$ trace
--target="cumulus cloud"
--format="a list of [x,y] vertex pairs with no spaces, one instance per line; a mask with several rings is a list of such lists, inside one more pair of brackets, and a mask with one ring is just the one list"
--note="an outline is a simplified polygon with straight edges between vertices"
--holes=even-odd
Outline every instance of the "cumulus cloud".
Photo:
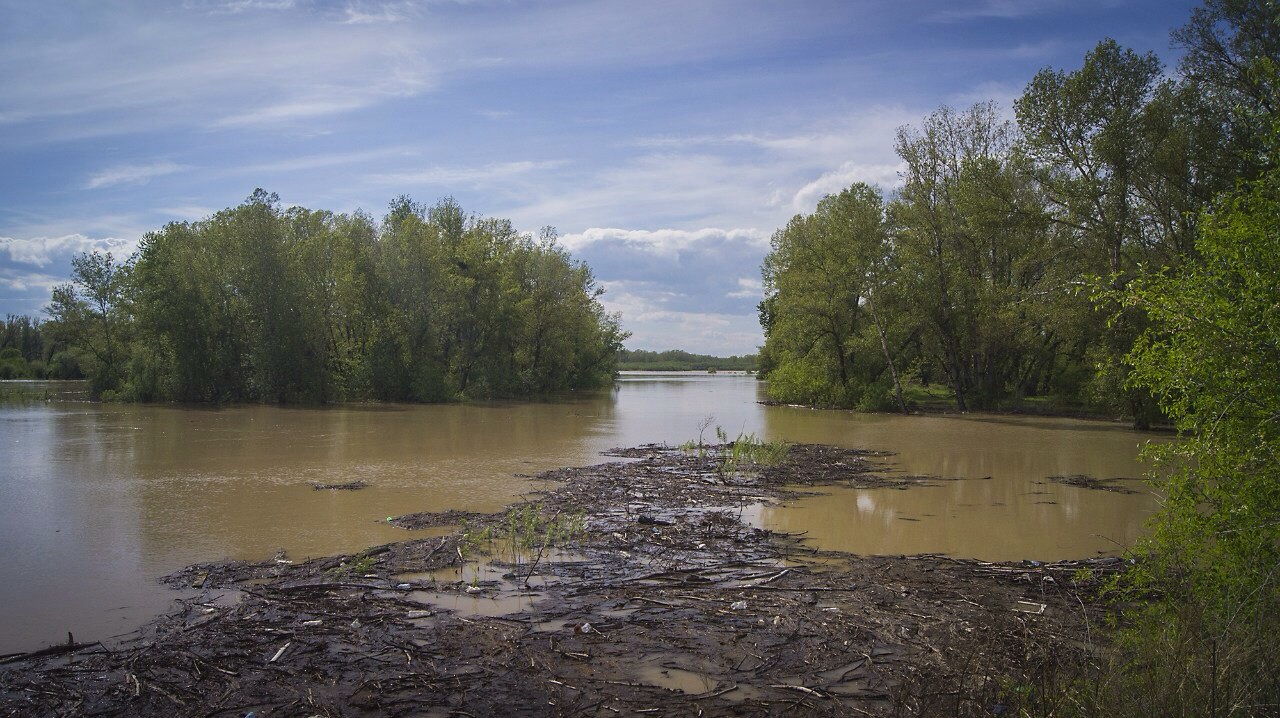
[[740,299],[758,299],[763,297],[763,283],[761,279],[757,278],[750,278],[742,277],[737,280],[738,288],[736,291],[730,292],[727,296],[731,298]]
[[67,277],[59,277],[43,273],[18,271],[12,268],[0,266],[0,287],[20,292],[39,292],[42,298],[51,294],[53,288],[67,281]]
[[626,346],[637,349],[660,350],[682,348],[722,355],[753,353],[763,340],[753,305],[748,311],[730,312],[705,311],[696,306],[671,302],[668,291],[649,282],[604,282],[607,291],[602,299],[607,310],[622,312],[624,328],[633,333]]
[[614,228],[590,228],[582,232],[564,235],[559,240],[562,245],[571,251],[577,251],[596,244],[604,244],[619,248],[623,247],[669,257],[677,255],[681,252],[693,249],[698,245],[727,244],[740,244],[766,247],[769,239],[758,230],[737,228],[733,229],[705,228],[694,230],[663,229],[655,230],[630,230]]
[[603,299],[607,309],[623,313],[623,327],[635,335],[627,345],[636,348],[678,348],[734,354],[753,352],[761,340],[755,308],[760,296],[760,282],[749,278],[757,274],[768,244],[764,233],[753,229],[702,228],[698,230],[593,228],[560,238],[575,257],[589,264],[607,291]]
[[0,254],[4,255],[7,264],[27,265],[42,268],[55,263],[69,265],[71,257],[80,253],[96,251],[109,252],[119,259],[129,256],[136,250],[138,241],[113,237],[93,239],[80,234],[71,234],[57,237],[38,237],[27,239],[8,237],[0,237]]

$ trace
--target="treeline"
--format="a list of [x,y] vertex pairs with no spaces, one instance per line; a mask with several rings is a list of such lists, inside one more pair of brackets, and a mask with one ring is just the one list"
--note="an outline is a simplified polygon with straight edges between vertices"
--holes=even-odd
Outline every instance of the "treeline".
[[73,379],[84,378],[74,354],[51,340],[46,331],[42,331],[42,323],[30,317],[18,315],[7,315],[0,323],[0,380],[15,379]]
[[433,402],[470,398],[517,397],[611,383],[624,333],[598,302],[601,291],[588,267],[571,259],[548,227],[537,238],[517,232],[509,221],[468,215],[450,198],[428,208],[401,196],[379,223],[364,213],[342,214],[280,205],[278,198],[259,189],[240,205],[194,223],[174,223],[145,236],[137,252],[122,264],[105,254],[86,254],[73,259],[73,281],[54,290],[44,331],[74,349],[96,395],[145,401],[219,402],[250,401],[311,403],[366,399]]
[[670,350],[659,352],[643,350],[624,350],[620,353],[618,368],[624,370],[673,371],[703,371],[707,370],[754,371],[757,365],[757,355],[718,357],[707,355],[693,354],[680,350]]
[[759,309],[767,337],[761,360],[776,399],[875,409],[904,405],[904,384],[936,382],[948,387],[960,409],[993,407],[1020,397],[1041,397],[1133,416],[1140,425],[1160,416],[1178,428],[1181,440],[1147,450],[1161,470],[1155,481],[1163,498],[1148,535],[1106,590],[1117,599],[1095,657],[1069,670],[1063,661],[1011,710],[1022,715],[1141,716],[1272,716],[1280,705],[1280,658],[1273,635],[1280,622],[1280,278],[1280,16],[1271,0],[1208,0],[1173,37],[1184,52],[1176,77],[1166,78],[1157,60],[1103,41],[1075,71],[1040,71],[1015,104],[1017,123],[1004,122],[989,103],[959,113],[945,108],[898,134],[897,148],[905,166],[903,187],[887,200],[873,187],[856,185],[778,230],[763,269],[767,294]]
[[1073,71],[1046,69],[1035,76],[1015,105],[1016,123],[1004,120],[993,102],[958,111],[943,106],[917,126],[900,128],[895,148],[904,165],[902,186],[889,197],[861,183],[822,201],[813,214],[797,216],[775,234],[763,268],[765,295],[759,312],[766,339],[760,362],[774,400],[870,410],[905,408],[904,385],[945,385],[959,410],[998,408],[1032,398],[1058,406],[1133,417],[1142,427],[1162,416],[1149,391],[1129,381],[1125,357],[1148,324],[1142,312],[1118,304],[1107,291],[1123,289],[1140,277],[1177,269],[1196,259],[1202,212],[1215,197],[1265,170],[1264,140],[1275,118],[1275,7],[1259,2],[1212,2],[1173,36],[1185,52],[1177,76],[1168,77],[1155,55],[1136,53],[1106,39]]

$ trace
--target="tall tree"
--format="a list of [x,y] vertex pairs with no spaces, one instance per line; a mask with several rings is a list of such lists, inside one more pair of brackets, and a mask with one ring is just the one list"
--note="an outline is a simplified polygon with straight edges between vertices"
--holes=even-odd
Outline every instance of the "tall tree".
[[96,395],[117,390],[123,382],[125,352],[130,320],[129,306],[124,299],[128,267],[117,265],[111,253],[94,252],[76,256],[72,261],[72,282],[54,287],[51,304],[45,309],[52,321],[51,327],[61,340],[78,352],[90,381],[91,391]]
[[904,269],[896,276],[902,292],[908,293],[926,355],[940,367],[960,409],[987,408],[1018,388],[1018,373],[1027,351],[1022,340],[1045,340],[1043,333],[1021,331],[1034,305],[1022,302],[1045,275],[1046,258],[1051,257],[1041,194],[1031,181],[1030,169],[1016,150],[1017,131],[1012,124],[1001,119],[994,105],[986,102],[960,113],[945,107],[928,116],[921,129],[905,128],[899,131],[897,148],[906,165],[903,188],[891,206],[897,263]]
[[1127,637],[1137,659],[1122,667],[1121,697],[1108,708],[1131,714],[1123,702],[1136,689],[1142,693],[1141,709],[1152,715],[1268,715],[1280,702],[1280,659],[1274,649],[1274,627],[1280,619],[1280,384],[1280,192],[1280,170],[1273,168],[1221,201],[1208,216],[1196,245],[1198,258],[1178,268],[1134,281],[1120,297],[1124,305],[1144,313],[1152,320],[1127,359],[1134,368],[1129,381],[1151,391],[1183,435],[1158,453],[1168,470],[1162,486],[1165,495],[1142,561],[1131,576],[1147,600]]
[[765,299],[760,303],[766,337],[763,362],[770,380],[769,391],[773,399],[826,405],[880,408],[887,393],[872,386],[883,378],[893,377],[893,356],[883,350],[888,341],[882,334],[887,317],[874,324],[881,313],[876,309],[887,293],[883,268],[888,252],[888,236],[883,199],[877,189],[865,184],[856,184],[841,193],[824,198],[812,215],[798,215],[772,237],[772,248],[763,265]]

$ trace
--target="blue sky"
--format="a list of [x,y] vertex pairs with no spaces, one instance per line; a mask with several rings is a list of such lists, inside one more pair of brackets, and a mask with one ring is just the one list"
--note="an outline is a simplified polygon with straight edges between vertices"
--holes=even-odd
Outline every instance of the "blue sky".
[[0,246],[0,313],[39,314],[53,285],[66,280],[74,253],[97,248],[127,256],[145,232],[238,204],[258,186],[279,194],[284,203],[337,211],[363,209],[377,216],[401,193],[427,203],[452,195],[471,213],[510,218],[524,232],[554,225],[574,257],[588,262],[607,291],[603,299],[634,335],[628,347],[726,354],[752,352],[762,341],[754,309],[761,293],[759,267],[772,233],[796,213],[812,211],[820,197],[861,179],[891,190],[898,180],[893,133],[939,107],[995,99],[1005,110],[1040,67],[1072,68],[1104,36],[1176,63],[1167,37],[1196,3],[1183,0],[770,1],[742,0],[428,0],[421,2],[234,0],[134,2],[0,0]]

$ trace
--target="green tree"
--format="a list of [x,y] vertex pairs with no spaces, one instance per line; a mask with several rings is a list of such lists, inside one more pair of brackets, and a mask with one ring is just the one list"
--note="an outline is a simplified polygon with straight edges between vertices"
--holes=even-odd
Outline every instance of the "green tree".
[[776,400],[835,406],[881,407],[886,392],[873,386],[893,363],[882,336],[885,318],[876,327],[874,320],[884,312],[871,312],[885,296],[883,267],[889,249],[884,204],[879,191],[867,184],[856,184],[841,193],[824,198],[812,215],[798,215],[772,237],[772,248],[762,268],[766,298],[760,304],[766,339],[762,362],[767,369],[770,396]]
[[1187,24],[1172,33],[1173,44],[1184,51],[1179,67],[1183,78],[1200,99],[1199,113],[1227,128],[1230,140],[1221,147],[1223,159],[1244,177],[1252,177],[1267,167],[1273,158],[1262,150],[1271,131],[1274,118],[1280,110],[1280,10],[1274,0],[1206,0],[1201,7],[1194,9]]
[[1207,217],[1196,245],[1199,259],[1180,268],[1135,280],[1121,295],[1124,306],[1144,313],[1151,322],[1130,353],[1130,382],[1152,392],[1182,434],[1182,441],[1156,453],[1169,470],[1162,486],[1166,496],[1137,574],[1139,590],[1158,597],[1146,606],[1135,629],[1125,634],[1134,659],[1124,667],[1120,693],[1143,692],[1142,709],[1150,715],[1267,715],[1280,705],[1280,658],[1274,650],[1274,628],[1280,620],[1280,392],[1280,200],[1280,171],[1273,169],[1221,201]]
[[[1221,173],[1209,170],[1222,145],[1215,123],[1201,120],[1199,98],[1192,91],[1162,79],[1162,66],[1154,54],[1138,54],[1107,39],[1086,55],[1082,68],[1071,72],[1048,69],[1039,72],[1016,103],[1017,119],[1024,135],[1023,148],[1037,164],[1037,174],[1051,207],[1051,216],[1077,278],[1100,277],[1113,289],[1121,289],[1147,266],[1175,266],[1191,248],[1196,232],[1195,219],[1206,201],[1223,188]],[[1125,382],[1127,368],[1122,359],[1143,327],[1140,315],[1120,310],[1105,327],[1100,314],[1084,315],[1073,321],[1085,340],[1078,344],[1096,370],[1087,388],[1094,401],[1104,408],[1132,415],[1139,426],[1147,426],[1159,416],[1148,392]]]
[[616,318],[605,315],[591,271],[556,246],[553,232],[538,241],[515,230],[509,221],[468,216],[450,199],[428,209],[403,196],[394,201],[380,225],[361,213],[341,215],[298,207],[282,208],[277,196],[258,190],[240,205],[194,223],[175,223],[145,237],[135,258],[125,300],[138,322],[129,344],[123,396],[137,400],[325,402],[356,398],[409,401],[522,396],[567,388],[600,386],[612,380],[622,337]]
[[927,360],[940,368],[960,410],[992,407],[1011,394],[1027,390],[1028,355],[1053,337],[1035,317],[1036,303],[1027,300],[1038,293],[1055,255],[1050,244],[1043,198],[1022,155],[1016,150],[1017,128],[1001,119],[994,105],[985,102],[960,113],[945,107],[928,116],[921,129],[900,129],[897,148],[906,165],[903,188],[890,207],[897,267],[896,281]]
[[51,303],[45,310],[51,319],[50,328],[57,338],[75,350],[89,379],[91,391],[96,397],[117,390],[123,382],[125,353],[131,316],[124,296],[128,267],[117,265],[112,254],[96,252],[76,256],[72,261],[72,282],[54,287]]

